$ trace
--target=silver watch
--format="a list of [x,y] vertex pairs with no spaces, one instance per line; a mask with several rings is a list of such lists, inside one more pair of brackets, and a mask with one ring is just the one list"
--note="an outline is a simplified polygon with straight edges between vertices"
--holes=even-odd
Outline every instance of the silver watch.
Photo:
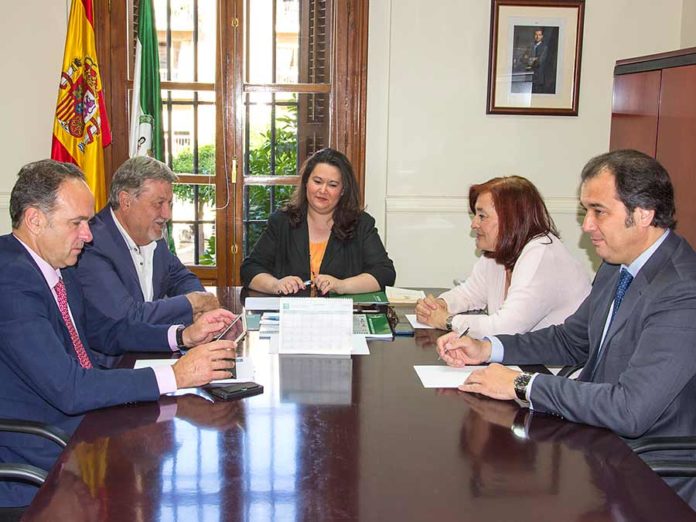
[[449,315],[446,319],[445,323],[447,332],[448,331],[452,331],[454,329],[453,328],[452,322],[455,315]]

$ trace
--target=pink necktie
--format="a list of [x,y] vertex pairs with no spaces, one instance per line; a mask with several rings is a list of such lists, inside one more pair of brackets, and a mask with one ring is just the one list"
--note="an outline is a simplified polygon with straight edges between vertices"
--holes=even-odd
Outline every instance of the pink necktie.
[[72,321],[68,309],[68,303],[66,289],[62,279],[60,279],[54,287],[58,300],[58,305],[64,322],[69,332],[78,360],[83,368],[92,368],[91,362]]

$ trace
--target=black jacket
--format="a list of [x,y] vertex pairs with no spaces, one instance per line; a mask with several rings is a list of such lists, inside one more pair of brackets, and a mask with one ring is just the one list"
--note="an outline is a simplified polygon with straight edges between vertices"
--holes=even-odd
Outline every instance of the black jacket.
[[[304,280],[310,279],[309,243],[308,226],[305,219],[297,228],[292,228],[287,213],[279,210],[270,216],[267,227],[250,254],[243,262],[241,268],[241,280],[246,287],[258,273],[269,273],[278,278],[294,275]],[[340,241],[332,232],[320,268],[320,273],[343,279],[365,273],[372,275],[379,283],[381,288],[394,284],[396,275],[393,263],[389,258],[376,229],[374,220],[369,214],[361,212],[352,240]]]

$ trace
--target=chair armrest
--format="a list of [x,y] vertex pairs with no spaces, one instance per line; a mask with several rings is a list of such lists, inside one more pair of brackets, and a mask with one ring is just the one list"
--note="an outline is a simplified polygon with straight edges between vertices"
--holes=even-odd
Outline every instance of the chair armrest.
[[696,462],[675,461],[663,460],[656,460],[652,461],[648,460],[646,463],[655,473],[662,477],[696,477]]
[[638,454],[655,451],[676,450],[692,450],[696,449],[696,437],[692,436],[683,436],[681,437],[652,437],[626,442],[633,451]]
[[27,464],[0,464],[0,480],[26,481],[34,484],[40,487],[44,483],[48,474],[46,471],[34,466]]
[[565,366],[559,371],[557,375],[561,377],[568,377],[585,366],[584,362],[583,364],[580,364]]
[[50,425],[34,421],[7,419],[0,419],[0,431],[30,434],[40,436],[52,441],[63,448],[66,447],[69,439],[68,435],[62,430]]

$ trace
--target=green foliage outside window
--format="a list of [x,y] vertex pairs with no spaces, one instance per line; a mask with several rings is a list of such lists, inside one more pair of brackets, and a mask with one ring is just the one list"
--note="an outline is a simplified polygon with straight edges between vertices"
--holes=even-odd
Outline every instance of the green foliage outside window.
[[[288,116],[281,116],[276,119],[275,140],[275,175],[280,176],[296,175],[298,170],[297,159],[297,142],[296,107],[287,107]],[[248,198],[246,205],[249,220],[267,220],[272,211],[282,206],[290,197],[295,187],[291,185],[273,186],[258,186],[250,185],[247,192]],[[271,175],[271,152],[272,140],[271,129],[256,136],[249,151],[248,170],[250,176]],[[198,174],[215,176],[215,145],[204,145],[199,148]],[[193,173],[193,153],[191,149],[184,149],[171,161],[174,173]],[[199,260],[201,265],[215,265],[216,239],[214,235],[205,240],[205,249]],[[215,185],[198,185],[199,205],[215,207]],[[175,198],[190,203],[194,203],[194,185],[175,184],[173,190]],[[248,244],[252,248],[258,239],[264,227],[250,225],[247,232]],[[275,193],[273,210],[270,203],[271,191]]]

